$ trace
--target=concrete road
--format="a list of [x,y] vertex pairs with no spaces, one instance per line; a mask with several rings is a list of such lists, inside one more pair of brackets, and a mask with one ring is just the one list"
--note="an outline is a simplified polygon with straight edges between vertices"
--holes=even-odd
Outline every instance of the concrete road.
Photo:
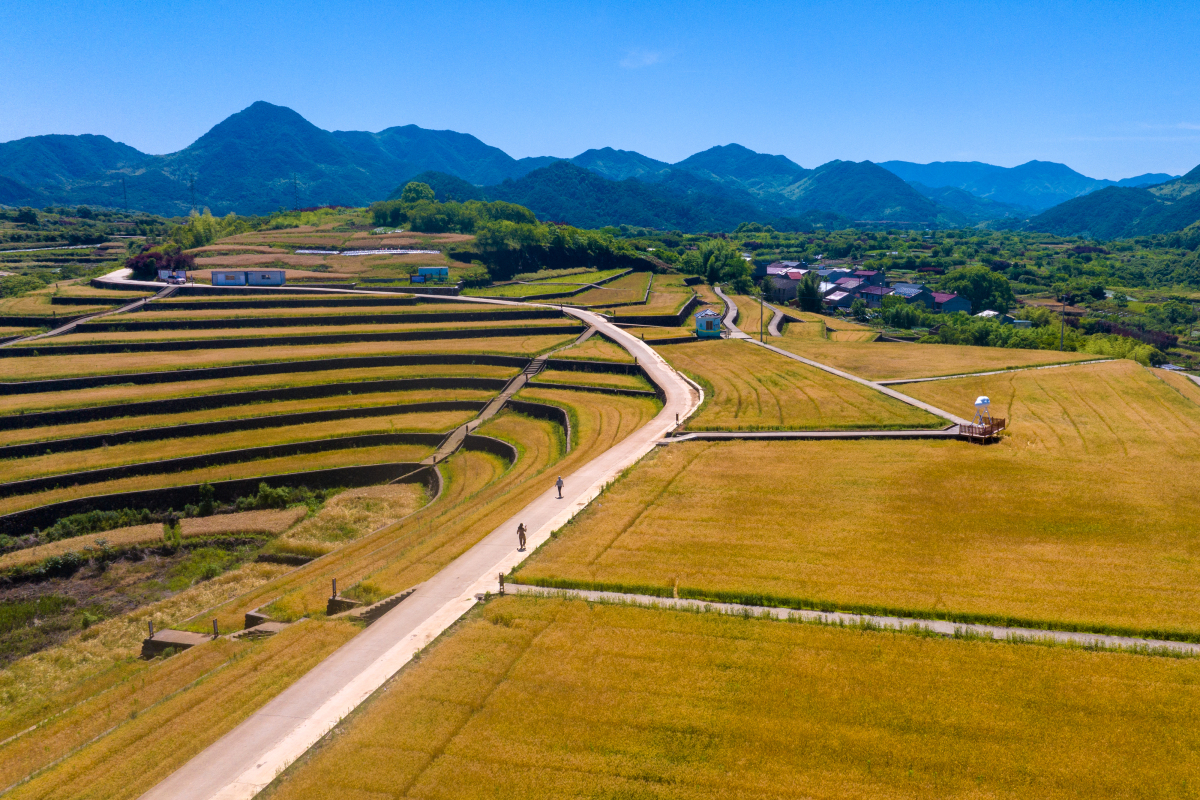
[[[143,796],[147,800],[245,800],[254,796],[408,662],[415,652],[430,642],[477,603],[476,594],[498,590],[498,576],[512,569],[599,494],[605,485],[651,450],[660,439],[676,427],[676,418],[685,419],[698,407],[701,395],[646,344],[590,311],[566,309],[567,313],[598,329],[632,353],[666,394],[663,409],[651,422],[564,479],[563,500],[549,484],[544,493],[423,585],[408,598],[314,668],[301,679]],[[516,526],[523,521],[529,532],[526,552],[517,552]]]

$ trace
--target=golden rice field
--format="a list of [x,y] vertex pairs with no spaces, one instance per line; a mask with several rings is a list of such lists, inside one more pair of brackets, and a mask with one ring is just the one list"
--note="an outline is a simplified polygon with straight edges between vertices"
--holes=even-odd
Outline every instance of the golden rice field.
[[433,432],[448,432],[476,416],[477,411],[459,411],[422,412],[385,417],[364,417],[207,435],[119,444],[87,450],[56,453],[10,460],[5,465],[4,482],[124,465],[244,449],[349,436],[410,431]]
[[594,334],[581,344],[573,345],[563,350],[558,351],[553,354],[554,358],[621,362],[626,363],[633,363],[633,357],[621,346],[597,334]]
[[[233,327],[229,328],[190,330],[140,330],[135,322],[109,331],[88,330],[82,333],[65,334],[54,338],[53,345],[67,345],[97,343],[193,340],[200,341],[226,338],[319,335],[341,335],[359,333],[418,332],[453,331],[510,327],[528,329],[532,332],[539,328],[564,326],[572,323],[564,319],[542,319],[502,321],[465,321],[430,323],[389,323],[385,324],[353,323],[353,315],[344,315],[346,325],[325,325],[287,326],[246,329]],[[20,347],[36,349],[42,344],[32,343]]]
[[1134,362],[1125,360],[1068,368],[935,382],[907,387],[916,397],[950,409],[967,408],[980,393],[991,396],[996,414],[1010,419],[1009,434],[997,445],[982,447],[961,442],[892,441],[686,443],[658,449],[618,482],[521,569],[520,578],[609,587],[640,586],[650,591],[709,597],[770,597],[792,604],[850,609],[888,609],[913,615],[966,619],[1008,619],[1041,626],[1150,632],[1160,635],[1200,636],[1200,540],[1195,535],[1200,499],[1194,465],[1200,454],[1200,405]]
[[30,316],[45,317],[49,319],[57,318],[72,317],[84,314],[108,310],[112,308],[112,304],[98,298],[96,306],[59,306],[51,305],[49,294],[31,294],[15,297],[0,298],[0,315],[9,316]]
[[[496,394],[492,390],[436,389],[399,392],[378,392],[302,400],[280,401],[244,405],[190,412],[185,416],[189,423],[248,418],[336,409],[363,408],[448,400],[487,401]],[[176,425],[181,418],[177,413],[137,416],[0,432],[0,445],[51,440],[86,435]],[[415,430],[419,420],[430,411],[408,413],[398,410],[393,416],[379,417],[391,431],[393,424],[396,431]]]
[[1022,798],[1171,797],[1192,795],[1200,762],[1200,735],[1192,719],[1200,694],[1200,662],[1007,644],[920,638],[907,635],[569,601],[510,597],[493,600],[432,646],[325,741],[276,782],[271,800],[355,798],[482,798],[505,797],[603,798]]
[[839,342],[875,342],[879,336],[878,332],[870,331],[847,330],[841,331],[834,331],[828,332],[828,337],[830,341]]
[[[783,336],[774,338],[771,343],[777,347],[871,380],[881,380],[940,376],[972,373],[1021,367],[1095,360],[1097,355],[1083,353],[933,344],[922,344],[895,342],[825,341],[808,333],[805,326],[791,324],[785,327]],[[844,323],[831,320],[829,324],[844,328]],[[830,332],[830,338],[841,334]]]
[[[594,288],[563,300],[571,305],[600,308],[611,303],[641,303],[645,297],[648,283],[652,277],[659,278],[648,272],[635,272],[605,284],[598,288]],[[641,306],[635,311],[633,306],[626,310],[626,314],[643,313]]]
[[830,374],[743,341],[733,340],[714,340],[703,342],[662,346],[657,349],[671,364],[699,381],[705,389],[705,404],[687,422],[687,430],[780,430],[941,428],[946,425],[941,419],[862,385]]
[[592,386],[633,389],[648,391],[653,389],[650,383],[641,375],[629,375],[609,373],[587,372],[568,370],[552,370],[547,369],[538,374],[530,385],[535,386],[539,383],[550,383],[578,385],[582,387]]
[[[137,798],[282,691],[359,632],[360,627],[344,621],[322,621],[293,626],[261,642],[208,644],[194,648],[196,655],[186,659],[190,652],[159,662],[143,673],[140,692],[100,694],[4,749],[11,752],[1,760],[4,777],[22,777],[40,768],[42,773],[8,793],[12,798]],[[81,748],[67,760],[56,765],[47,755],[66,755],[72,746]]]
[[[180,533],[182,539],[238,535],[279,535],[306,516],[308,508],[300,506],[283,509],[251,511],[205,517],[180,519]],[[70,552],[81,552],[100,547],[120,548],[149,543],[162,543],[164,539],[164,524],[151,523],[65,539],[47,544],[8,553],[0,557],[0,571],[16,566],[37,563],[50,557]]]
[[759,299],[746,295],[735,295],[727,293],[738,308],[739,313],[736,322],[737,327],[748,335],[759,337],[761,331],[764,336],[770,336],[768,328],[774,313],[771,308],[760,306]]
[[54,489],[0,499],[0,515],[20,510],[82,497],[122,492],[147,490],[156,488],[298,472],[338,467],[386,463],[414,463],[431,454],[432,448],[416,445],[393,445],[387,446],[357,448],[252,461],[168,474],[133,477]]
[[383,302],[376,306],[343,305],[333,301],[321,306],[299,306],[240,308],[223,308],[216,302],[204,308],[172,308],[169,300],[157,302],[146,311],[131,315],[130,325],[145,321],[184,319],[211,319],[270,318],[302,316],[343,317],[350,319],[365,315],[393,315],[401,319],[406,315],[464,313],[504,313],[507,308],[473,303],[459,303],[403,305]]
[[[391,366],[292,372],[266,375],[253,375],[146,384],[120,384],[88,388],[86,392],[60,391],[8,395],[0,398],[0,413],[4,414],[106,405],[151,400],[303,386],[427,377],[463,377],[510,378],[519,371],[518,367],[469,364],[427,365],[416,364]],[[393,392],[388,395],[402,398],[394,402],[405,402],[404,397],[417,397],[422,390],[408,392]],[[282,405],[308,401],[277,401],[271,404],[272,411]],[[482,391],[462,389],[436,391]]]
[[[329,345],[273,346],[246,348],[184,350],[169,352],[169,368],[174,369],[319,358],[406,353],[471,353],[534,356],[568,344],[577,337],[573,335],[522,335],[493,337],[416,341],[354,342]],[[90,354],[0,358],[0,381],[35,380],[78,376],[156,371],[164,368],[164,352],[131,353]]]

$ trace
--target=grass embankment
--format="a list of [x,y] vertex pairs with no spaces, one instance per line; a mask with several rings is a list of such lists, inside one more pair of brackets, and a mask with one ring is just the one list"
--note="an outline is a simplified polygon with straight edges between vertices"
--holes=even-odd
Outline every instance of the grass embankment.
[[274,346],[247,348],[209,349],[174,351],[167,354],[155,352],[66,355],[4,358],[0,359],[0,381],[14,381],[141,372],[161,370],[166,361],[175,369],[294,360],[368,355],[466,353],[534,356],[567,344],[578,337],[571,335],[532,335],[416,341],[374,342],[352,342],[330,345]]
[[5,464],[4,482],[175,458],[292,443],[380,433],[425,432],[447,432],[475,417],[478,412],[466,411],[425,412],[384,417],[368,417],[183,438],[138,442],[10,460]]
[[[186,416],[188,424],[220,420],[250,418],[336,409],[363,408],[386,405],[399,405],[448,400],[485,401],[495,396],[495,392],[484,390],[446,389],[399,392],[378,392],[303,400],[279,401],[188,412]],[[178,425],[180,421],[179,413],[118,418],[65,425],[13,430],[0,432],[0,445],[44,441],[86,435]],[[429,412],[398,413],[392,417],[377,417],[386,425],[394,424],[397,431],[413,429],[414,425],[427,423]]]
[[585,392],[525,389],[519,398],[558,404],[570,410],[574,437],[572,451],[563,458],[561,427],[506,412],[488,423],[478,432],[516,442],[521,454],[516,465],[507,468],[498,458],[480,453],[462,452],[441,467],[447,484],[441,497],[402,522],[346,544],[335,553],[222,607],[218,613],[223,625],[239,624],[245,612],[273,600],[272,611],[284,618],[323,610],[331,577],[348,588],[358,581],[367,581],[389,593],[399,592],[428,578],[494,529],[498,520],[506,519],[547,489],[557,474],[567,474],[617,443],[657,413],[660,403],[651,399],[608,396]]
[[[105,547],[117,549],[146,544],[164,544],[164,524],[151,523],[66,539],[6,554],[0,557],[0,571],[18,566],[37,563],[53,556]],[[241,535],[278,536],[307,515],[307,507],[298,506],[284,509],[252,511],[206,517],[187,518],[180,521],[180,535],[182,539],[233,536]]]
[[[129,324],[122,330],[103,332],[91,331],[54,337],[54,345],[71,345],[95,343],[195,340],[200,341],[231,338],[254,337],[325,335],[344,335],[358,333],[436,332],[514,327],[535,329],[572,324],[566,319],[525,319],[506,321],[462,321],[431,323],[387,324],[358,324],[353,314],[340,315],[346,324],[265,328],[223,328],[207,330],[138,330],[137,324]],[[30,343],[17,346],[36,349],[39,343]]]
[[55,489],[0,499],[0,514],[72,499],[97,495],[228,480],[339,467],[399,462],[416,462],[430,454],[431,448],[413,445],[395,445],[341,450],[261,460],[206,468],[184,472],[136,477]]
[[570,370],[545,370],[537,375],[530,385],[535,387],[539,383],[552,383],[578,385],[582,387],[611,387],[644,390],[648,391],[654,389],[642,375],[630,375],[606,373],[583,372]]
[[[138,692],[118,691],[95,697],[44,727],[9,745],[0,778],[6,785],[40,768],[46,771],[8,793],[12,798],[137,798],[281,692],[360,631],[360,627],[344,621],[322,621],[295,626],[259,643],[208,643],[141,672]],[[68,755],[73,747],[82,747],[68,759],[51,767],[47,755]]]
[[[792,324],[785,327],[784,336],[773,338],[772,344],[808,358],[871,380],[880,380],[953,375],[1021,367],[1092,360],[1098,358],[1095,354],[950,345],[893,342],[827,341],[807,334],[806,326]],[[844,325],[840,322],[831,320],[828,325]],[[830,333],[831,338],[839,334]]]
[[749,343],[735,340],[716,340],[704,342],[659,347],[659,351],[672,365],[705,384],[705,405],[687,421],[687,430],[785,430],[941,428],[946,424],[943,420],[864,386],[792,360]]
[[50,304],[50,295],[41,289],[41,293],[30,293],[16,297],[0,298],[0,316],[25,316],[46,317],[48,323],[53,319],[71,317],[108,310],[116,304],[103,304],[99,297],[95,306],[56,306]]
[[1200,695],[1200,662],[968,641],[952,641],[725,616],[510,597],[494,600],[442,639],[277,783],[272,800],[345,797],[767,798],[956,797],[1074,798],[1187,795],[1200,768],[1200,736],[1190,718]]
[[655,275],[649,297],[645,306],[630,310],[629,313],[652,315],[674,314],[680,311],[685,303],[693,296],[694,292],[692,288],[684,285],[683,281],[686,276],[680,275]]
[[920,398],[951,409],[968,407],[978,393],[993,397],[995,415],[1009,418],[1009,435],[998,445],[983,447],[960,442],[897,441],[689,443],[658,449],[584,512],[519,572],[521,578],[670,594],[676,582],[682,595],[830,608],[890,611],[917,616],[1193,638],[1200,637],[1200,565],[1194,533],[1200,502],[1194,465],[1200,454],[1200,407],[1130,360],[1073,368],[936,382],[909,387]]

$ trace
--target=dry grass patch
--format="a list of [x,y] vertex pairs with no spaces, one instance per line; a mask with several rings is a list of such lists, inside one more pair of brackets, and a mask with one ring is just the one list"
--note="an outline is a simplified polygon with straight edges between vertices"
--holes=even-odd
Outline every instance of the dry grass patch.
[[1200,740],[1191,712],[1200,697],[1200,662],[1002,644],[925,639],[904,635],[556,600],[506,598],[493,601],[427,652],[276,785],[274,800],[390,797],[721,798],[1078,798],[1186,795],[1200,766]]
[[879,336],[878,332],[870,331],[848,330],[832,331],[829,334],[829,340],[836,342],[875,342]]
[[[17,660],[0,671],[0,741],[5,740],[33,725],[94,696],[99,695],[142,671],[149,663],[138,660],[141,644],[146,635],[148,621],[154,621],[156,630],[180,625],[186,619],[247,592],[289,571],[289,567],[271,564],[251,563],[124,615],[100,622],[67,641]],[[225,630],[241,629],[239,624],[226,626]],[[4,750],[0,749],[0,763],[5,763]]]
[[155,371],[163,369],[163,364],[168,363],[175,369],[319,358],[345,357],[361,355],[468,353],[534,356],[567,344],[577,337],[570,335],[549,335],[533,333],[526,335],[420,341],[350,342],[336,344],[188,350],[165,353],[111,353],[98,357],[93,354],[0,358],[0,381],[40,380],[53,378]]
[[414,483],[364,487],[346,491],[326,501],[322,508],[272,545],[273,551],[316,556],[328,553],[345,543],[410,515],[429,501],[424,487]]
[[[894,342],[826,341],[806,335],[800,325],[786,325],[784,336],[773,339],[772,344],[808,358],[871,380],[882,380],[963,374],[1020,367],[1093,360],[1097,358],[1095,354],[1034,350]],[[842,322],[830,320],[829,324],[838,330],[844,327]],[[840,335],[831,331],[830,338]]]
[[[359,632],[360,628],[348,622],[330,621],[297,625],[259,643],[224,649],[225,663],[206,672],[195,684],[179,686],[179,680],[167,680],[181,691],[171,695],[155,692],[162,700],[149,707],[127,700],[107,707],[97,703],[100,714],[134,706],[126,718],[105,716],[111,728],[94,741],[80,740],[74,731],[64,731],[68,740],[85,746],[9,794],[12,798],[137,798],[260,708]],[[40,766],[46,755],[35,750],[29,767]],[[145,681],[152,686],[158,675],[150,670]],[[215,645],[201,645],[194,649],[201,650]]]
[[609,586],[639,586],[668,595],[677,580],[681,595],[713,597],[772,597],[794,605],[889,610],[920,616],[1007,620],[1042,626],[1200,637],[1200,539],[1195,535],[1200,499],[1194,465],[1200,454],[1200,408],[1131,361],[1114,361],[1092,366],[936,382],[911,387],[919,398],[953,410],[968,407],[979,393],[991,396],[996,414],[1010,419],[1009,435],[998,445],[982,447],[961,442],[898,441],[687,443],[657,450],[583,513],[520,571],[523,578]]
[[[0,571],[20,565],[37,563],[47,558],[69,552],[81,552],[102,547],[119,548],[163,542],[164,524],[152,523],[66,539],[0,556]],[[279,535],[307,515],[307,509],[301,506],[286,509],[253,511],[199,518],[187,518],[180,521],[182,538],[212,537],[236,535]]]
[[714,340],[702,342],[660,347],[659,352],[675,366],[705,384],[705,405],[686,422],[688,430],[757,430],[880,429],[935,428],[945,427],[941,419],[859,384],[830,374],[745,342],[734,340]]

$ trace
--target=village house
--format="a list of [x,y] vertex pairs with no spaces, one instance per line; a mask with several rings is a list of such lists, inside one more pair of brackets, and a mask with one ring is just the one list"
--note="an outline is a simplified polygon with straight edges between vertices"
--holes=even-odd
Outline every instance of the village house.
[[878,286],[864,286],[858,294],[866,303],[869,308],[880,308],[882,305],[882,299],[893,292],[892,287]]
[[933,306],[933,295],[923,284],[901,283],[892,284],[893,295],[904,298],[909,304],[920,303],[932,310]]
[[933,310],[938,313],[952,313],[961,312],[970,313],[971,307],[970,301],[963,297],[953,293],[932,292],[933,302]]

